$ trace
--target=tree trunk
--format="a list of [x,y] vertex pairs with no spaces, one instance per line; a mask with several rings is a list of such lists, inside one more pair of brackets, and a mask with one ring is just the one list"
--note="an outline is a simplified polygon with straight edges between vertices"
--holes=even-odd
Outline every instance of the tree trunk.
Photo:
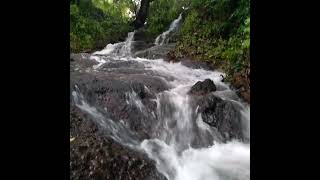
[[141,28],[144,24],[148,16],[149,5],[152,0],[141,0],[140,8],[139,8],[135,21],[133,23],[135,29]]

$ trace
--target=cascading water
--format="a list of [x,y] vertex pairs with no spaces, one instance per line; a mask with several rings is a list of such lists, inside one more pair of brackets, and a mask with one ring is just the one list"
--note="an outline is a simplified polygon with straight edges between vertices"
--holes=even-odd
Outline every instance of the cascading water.
[[90,59],[97,61],[99,64],[93,66],[93,69],[98,69],[100,66],[109,61],[110,58],[115,58],[115,57],[119,59],[119,58],[126,59],[129,57],[131,57],[131,45],[134,37],[134,33],[136,32],[129,32],[125,42],[121,42],[113,44],[108,44],[103,50],[95,52],[91,55]]
[[128,33],[128,36],[124,44],[121,48],[119,52],[120,56],[126,57],[127,56],[131,56],[131,45],[133,40],[134,34],[136,32],[132,32]]
[[126,57],[131,55],[131,45],[133,40],[134,34],[136,32],[129,32],[125,42],[123,42],[112,44],[108,44],[103,50],[93,53],[93,55],[98,55],[109,56],[107,55]]
[[161,34],[157,37],[154,44],[157,45],[162,45],[168,43],[169,39],[169,34],[173,31],[177,29],[180,22],[182,18],[182,14],[180,14],[178,18],[173,21],[170,25],[169,29]]
[[[190,101],[190,97],[187,93],[192,85],[197,82],[209,78],[213,80],[217,86],[225,87],[225,90],[219,92],[220,96],[227,100],[234,101],[242,115],[243,129],[245,135],[249,138],[250,132],[249,122],[250,118],[250,111],[249,106],[233,99],[235,95],[225,83],[221,82],[221,73],[217,72],[212,72],[199,69],[197,70],[191,69],[181,65],[180,63],[172,64],[157,60],[150,62],[147,60],[138,59],[138,61],[146,61],[146,67],[156,71],[163,76],[171,77],[175,80],[167,82],[173,87],[169,91],[165,91],[157,96],[158,117],[158,124],[155,125],[154,135],[153,139],[144,140],[141,144],[142,149],[146,151],[150,158],[154,159],[157,163],[158,170],[166,176],[170,180],[186,180],[233,179],[237,179],[241,180],[250,179],[250,145],[247,143],[242,143],[235,140],[224,144],[219,142],[220,137],[215,130],[202,121],[201,114],[196,113],[197,109],[192,109]],[[200,143],[201,148],[192,148],[192,143]],[[213,141],[216,141],[212,147]]]
[[[160,77],[168,85],[169,90],[164,91],[157,94],[154,100],[157,106],[156,112],[152,112],[157,121],[151,126],[150,139],[138,140],[135,134],[124,124],[112,120],[101,113],[94,107],[89,106],[81,92],[74,91],[72,95],[77,106],[97,119],[97,123],[115,140],[122,144],[144,152],[152,159],[156,162],[157,170],[170,180],[250,180],[250,106],[242,102],[226,83],[222,82],[221,76],[223,73],[216,71],[209,71],[201,69],[192,69],[182,65],[181,63],[170,63],[166,62],[161,59],[152,60],[141,58],[133,58],[131,55],[131,44],[134,36],[134,32],[130,32],[125,42],[113,44],[109,44],[102,51],[94,52],[90,59],[96,60],[99,64],[94,67],[97,71],[102,65],[112,61],[132,61],[141,64],[143,69],[152,72],[152,76]],[[234,140],[223,143],[221,135],[216,129],[203,122],[202,115],[192,103],[192,98],[188,93],[192,85],[206,79],[211,79],[220,90],[213,93],[226,101],[230,101],[239,113],[242,125],[243,136],[249,140],[245,142],[238,140]],[[126,103],[136,107],[145,114],[149,113],[135,92],[135,91],[124,94],[128,98]],[[155,44],[161,45],[167,41],[168,34],[176,28],[181,19],[181,13],[178,19],[174,20],[170,26],[169,30],[158,36]],[[107,108],[104,112],[108,112]]]

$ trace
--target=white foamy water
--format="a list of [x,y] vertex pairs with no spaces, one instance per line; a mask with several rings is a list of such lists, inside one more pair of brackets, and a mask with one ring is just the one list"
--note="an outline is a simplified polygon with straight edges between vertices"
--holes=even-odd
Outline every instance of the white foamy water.
[[173,80],[167,82],[174,87],[183,86],[187,86],[185,87],[191,86],[198,81],[202,81],[206,79],[210,79],[214,81],[215,84],[219,86],[223,86],[225,88],[229,88],[226,84],[221,82],[222,78],[221,75],[224,75],[224,73],[217,71],[209,71],[201,69],[192,69],[188,67],[184,66],[180,63],[169,63],[162,60],[164,59],[152,60],[141,58],[133,58],[131,59],[142,63],[143,63],[146,68],[147,69],[152,70],[159,74],[160,76],[165,77],[166,77]]
[[[240,101],[236,94],[229,88],[228,84],[221,82],[223,73],[215,71],[208,71],[201,69],[192,69],[184,66],[179,63],[169,63],[165,62],[161,59],[157,60],[151,60],[140,58],[136,58],[135,60],[144,64],[146,68],[155,72],[165,80],[173,88],[157,95],[157,103],[159,122],[155,126],[154,139],[145,140],[141,143],[141,147],[147,153],[149,157],[157,162],[157,167],[159,171],[166,176],[168,180],[246,180],[250,179],[250,144],[234,141],[223,144],[217,143],[210,147],[204,147],[200,149],[190,148],[194,141],[204,144],[210,144],[210,141],[221,139],[215,130],[202,121],[201,114],[197,114],[197,109],[193,109],[190,105],[190,98],[187,94],[191,86],[197,82],[207,79],[213,80],[217,87],[224,90],[215,92],[216,95],[226,100],[232,101],[241,113],[241,118],[243,126],[243,132],[244,136],[250,139],[250,107],[246,104]],[[168,113],[165,109],[170,109]]]
[[109,62],[109,59],[112,58],[116,58],[120,60],[127,60],[130,56],[131,58],[131,45],[133,41],[134,33],[136,32],[129,32],[125,42],[116,43],[114,44],[108,44],[103,50],[94,52],[90,57],[90,59],[95,61],[99,63],[98,64],[93,66],[93,69],[97,69],[107,62]]
[[131,131],[126,128],[126,125],[121,122],[123,121],[117,122],[115,122],[111,119],[107,117],[99,111],[94,107],[88,104],[85,98],[81,92],[80,91],[78,87],[76,87],[76,90],[72,92],[73,99],[76,106],[80,109],[87,113],[92,117],[91,119],[95,121],[103,131],[104,132],[113,139],[118,142],[121,142],[122,144],[132,148],[135,149],[139,148],[138,145],[139,143],[137,139],[135,139],[136,136],[134,132]]
[[119,56],[126,57],[130,57],[131,55],[131,45],[133,41],[134,33],[135,32],[131,32],[127,34],[129,35],[128,36],[125,42],[124,41],[124,45],[121,48],[119,54],[121,55]]
[[[235,141],[224,144],[219,144],[217,143],[212,147],[196,149],[191,148],[187,149],[180,154],[177,153],[175,149],[171,146],[158,139],[154,139],[152,140],[146,140],[141,143],[141,147],[145,149],[150,158],[155,159],[159,172],[165,175],[168,180],[176,180],[245,180],[250,179],[250,149],[249,145],[240,143]],[[159,157],[161,158],[155,158],[155,156]]]
[[158,45],[162,45],[168,42],[169,41],[168,36],[172,31],[176,30],[182,18],[182,14],[180,14],[177,19],[174,20],[170,25],[169,29],[161,34],[157,37],[154,44]]
[[92,55],[92,56],[99,55],[108,56],[106,55],[117,56],[126,57],[131,56],[131,45],[133,40],[134,34],[134,32],[130,32],[129,34],[128,32],[128,36],[125,42],[123,42],[112,44],[108,44],[103,50],[94,52]]
[[[163,59],[152,60],[141,58],[133,58],[131,55],[131,44],[134,36],[134,32],[128,34],[128,38],[125,42],[107,45],[105,49],[94,53],[90,58],[100,63],[93,68],[98,69],[102,64],[110,62],[108,58],[112,57],[113,60],[124,61],[135,61],[144,65],[144,68],[153,72],[153,75],[160,77],[169,85],[170,89],[156,95],[157,111],[153,115],[157,117],[157,123],[155,123],[151,134],[151,138],[138,143],[136,141],[129,138],[130,134],[120,135],[125,131],[125,127],[120,124],[111,123],[107,126],[99,121],[111,131],[115,131],[111,135],[119,142],[130,146],[145,152],[149,158],[155,160],[157,169],[161,173],[169,180],[249,180],[250,178],[250,106],[240,100],[236,93],[232,91],[227,83],[222,82],[222,78],[223,72],[213,71],[209,71],[202,69],[192,69],[182,65],[181,63],[170,63],[163,61]],[[191,105],[191,97],[187,94],[190,89],[196,82],[210,79],[214,82],[218,90],[213,94],[225,100],[230,101],[239,112],[241,121],[243,134],[249,141],[245,143],[235,140],[225,143],[220,143],[221,136],[216,129],[203,122],[201,115],[196,108]],[[171,23],[169,30],[158,36],[155,44],[159,45],[165,43],[170,32],[175,29],[181,18],[181,13],[178,19]],[[129,92],[125,95],[128,97],[127,103],[137,106],[141,112],[145,112],[145,108],[138,96],[133,92]],[[84,101],[79,107],[105,121],[106,121],[93,107],[89,107]],[[195,143],[199,145],[199,148],[193,148]],[[107,122],[112,121],[107,119]]]
[[100,51],[94,52],[93,55],[108,55],[112,53],[116,48],[123,44],[123,42],[119,42],[121,43],[109,44],[105,47],[105,48]]

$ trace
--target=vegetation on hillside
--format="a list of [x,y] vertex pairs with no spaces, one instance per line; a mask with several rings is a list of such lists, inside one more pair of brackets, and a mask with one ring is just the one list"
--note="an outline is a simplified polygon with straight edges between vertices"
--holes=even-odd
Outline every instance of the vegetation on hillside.
[[248,73],[250,66],[250,58],[249,54],[250,46],[250,25],[249,0],[192,0],[188,14],[181,28],[178,43],[175,52],[176,56],[188,55],[197,59],[210,62],[226,71],[230,78],[237,73],[241,73],[243,74]]
[[112,1],[92,0],[79,0],[80,3],[78,4],[74,1],[70,1],[70,48],[71,52],[80,52],[88,50],[92,50],[104,47],[107,43],[111,43],[116,42],[125,38],[128,32],[132,30],[132,28],[129,23],[131,20],[128,8],[134,6],[128,2],[130,1],[122,1],[120,0],[116,3],[112,3]]
[[[88,50],[92,50],[101,48],[107,44],[123,40],[126,37],[128,32],[133,31],[133,22],[135,19],[139,9],[139,0],[70,0],[70,48],[71,52],[80,52]],[[189,3],[189,0],[150,0],[150,4],[146,27],[146,37],[154,38],[159,34],[167,29],[171,22],[176,18],[182,10],[182,7]]]
[[170,24],[173,20],[177,18],[182,11],[182,7],[186,6],[189,0],[154,0],[150,6],[149,15],[147,23],[147,32],[151,34],[154,38],[155,37],[166,30],[167,30]]

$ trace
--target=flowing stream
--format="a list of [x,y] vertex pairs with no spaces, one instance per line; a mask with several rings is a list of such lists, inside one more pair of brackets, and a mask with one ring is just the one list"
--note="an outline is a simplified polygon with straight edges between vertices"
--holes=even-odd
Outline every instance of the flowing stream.
[[[74,100],[79,108],[88,113],[94,116],[98,124],[107,131],[112,138],[121,143],[132,148],[146,153],[150,159],[153,159],[156,163],[157,170],[161,173],[169,180],[246,180],[250,179],[250,106],[239,99],[235,93],[229,87],[228,83],[222,82],[222,78],[223,72],[194,69],[185,66],[180,63],[171,63],[167,62],[162,59],[149,60],[144,58],[132,57],[131,46],[135,32],[130,32],[126,41],[114,44],[108,44],[106,48],[91,55],[91,60],[99,63],[93,67],[93,71],[99,71],[103,65],[113,62],[135,62],[143,65],[142,68],[152,72],[154,76],[161,78],[168,85],[169,89],[156,94],[156,97],[153,99],[156,104],[156,111],[152,113],[156,120],[152,126],[149,139],[140,140],[135,137],[135,133],[122,123],[117,123],[106,117],[95,106],[90,106],[81,93],[81,90],[72,92]],[[212,93],[225,101],[230,101],[239,113],[242,125],[242,131],[243,135],[249,141],[243,141],[235,139],[225,142],[221,141],[221,136],[216,129],[203,122],[202,115],[192,103],[192,99],[188,92],[196,82],[205,80],[206,79],[211,79],[219,90]],[[134,91],[126,93],[128,99],[127,103],[137,107],[143,113],[149,113],[144,105]],[[181,13],[178,18],[172,22],[168,30],[157,37],[155,44],[162,45],[168,43],[168,34],[175,29],[181,18]]]

